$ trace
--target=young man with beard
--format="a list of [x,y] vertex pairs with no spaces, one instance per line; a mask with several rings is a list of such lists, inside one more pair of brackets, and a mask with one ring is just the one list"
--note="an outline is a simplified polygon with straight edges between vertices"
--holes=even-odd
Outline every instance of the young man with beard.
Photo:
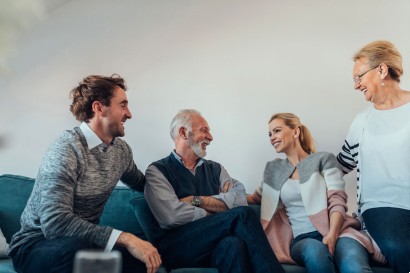
[[151,164],[146,171],[145,197],[152,212],[164,232],[155,239],[154,245],[157,245],[165,266],[169,269],[185,267],[216,267],[220,273],[241,273],[284,272],[271,248],[257,216],[252,209],[247,206],[244,186],[239,182],[231,178],[223,166],[216,162],[204,159],[207,147],[213,139],[207,122],[198,111],[186,109],[179,112],[172,121],[170,130],[171,136],[175,143],[175,148],[169,156]]
[[125,81],[117,75],[109,77],[92,75],[87,77],[75,88],[71,91],[72,102],[70,109],[81,125],[65,132],[50,146],[40,166],[33,190],[21,218],[21,229],[13,236],[9,250],[9,255],[13,260],[14,268],[21,273],[31,272],[52,273],[72,273],[74,257],[77,251],[85,249],[104,249],[108,251],[114,248],[123,252],[123,272],[156,272],[161,263],[161,259],[157,250],[148,242],[144,241],[129,233],[98,224],[107,200],[119,180],[136,190],[142,191],[145,183],[144,175],[137,167],[134,161],[131,149],[125,141],[120,138],[125,134],[124,123],[132,117],[128,104]]

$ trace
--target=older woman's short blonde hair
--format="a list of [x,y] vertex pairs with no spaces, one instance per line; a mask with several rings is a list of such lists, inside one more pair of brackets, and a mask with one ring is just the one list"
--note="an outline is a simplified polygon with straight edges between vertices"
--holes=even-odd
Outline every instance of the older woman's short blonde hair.
[[389,69],[388,70],[390,76],[394,81],[400,82],[400,78],[403,73],[402,62],[402,57],[395,46],[391,42],[384,40],[379,40],[370,43],[366,45],[362,48],[353,56],[353,60],[355,61],[362,58],[367,58],[369,67],[374,67],[381,63],[383,63],[387,65]]

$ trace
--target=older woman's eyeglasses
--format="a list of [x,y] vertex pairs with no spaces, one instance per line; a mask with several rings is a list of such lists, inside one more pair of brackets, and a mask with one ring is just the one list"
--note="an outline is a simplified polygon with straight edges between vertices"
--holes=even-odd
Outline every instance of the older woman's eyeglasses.
[[353,77],[353,82],[355,85],[361,82],[361,78],[367,73],[376,68],[380,66],[378,65],[376,66],[371,68],[364,72]]

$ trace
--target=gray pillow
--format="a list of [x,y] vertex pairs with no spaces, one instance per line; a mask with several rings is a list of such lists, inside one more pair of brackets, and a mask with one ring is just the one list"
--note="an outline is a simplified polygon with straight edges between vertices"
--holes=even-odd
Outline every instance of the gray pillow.
[[7,253],[7,251],[8,245],[4,236],[0,228],[0,258],[8,258]]

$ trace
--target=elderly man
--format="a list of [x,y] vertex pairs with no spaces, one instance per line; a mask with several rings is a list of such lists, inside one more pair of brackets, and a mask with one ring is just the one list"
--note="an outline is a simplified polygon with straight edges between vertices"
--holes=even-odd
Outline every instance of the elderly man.
[[169,156],[151,164],[146,171],[145,197],[154,216],[165,232],[154,244],[157,245],[165,266],[169,269],[184,267],[216,267],[220,273],[279,272],[284,272],[272,250],[256,214],[247,206],[244,186],[239,182],[231,178],[223,166],[216,162],[204,159],[207,147],[213,139],[207,122],[197,110],[182,110],[174,118],[171,124],[171,136],[175,143],[175,148]]

